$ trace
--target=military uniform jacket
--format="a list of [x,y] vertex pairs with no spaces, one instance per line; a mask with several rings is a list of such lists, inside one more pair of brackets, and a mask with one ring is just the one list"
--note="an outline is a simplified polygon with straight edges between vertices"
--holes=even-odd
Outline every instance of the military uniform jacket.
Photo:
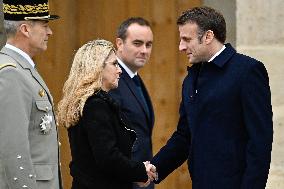
[[29,63],[26,59],[16,52],[4,47],[0,53],[0,145],[0,188],[3,189],[29,188],[34,189],[57,189],[62,188],[61,183],[59,167],[59,154],[57,132],[54,115],[52,97],[46,85],[38,73]]

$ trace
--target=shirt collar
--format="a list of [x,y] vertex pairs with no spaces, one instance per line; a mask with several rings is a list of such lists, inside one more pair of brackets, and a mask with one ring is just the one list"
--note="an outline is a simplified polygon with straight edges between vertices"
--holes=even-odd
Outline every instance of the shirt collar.
[[208,62],[212,62],[220,53],[221,55],[221,52],[225,50],[225,49],[226,48],[224,44],[223,47],[216,53],[215,54],[213,57],[212,56]]
[[137,76],[137,72],[133,73],[127,66],[126,64],[122,62],[122,60],[117,57],[117,60],[119,63],[124,69],[130,77],[131,78],[133,78],[136,74]]
[[5,47],[14,51],[18,53],[22,56],[31,64],[34,69],[35,65],[35,64],[29,55],[20,49],[10,44],[6,43]]

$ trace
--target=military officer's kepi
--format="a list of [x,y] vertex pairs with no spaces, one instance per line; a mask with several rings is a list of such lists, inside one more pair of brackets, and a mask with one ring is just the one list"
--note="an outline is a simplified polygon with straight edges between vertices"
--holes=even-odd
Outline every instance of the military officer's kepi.
[[56,15],[50,15],[49,12],[49,7],[48,0],[3,0],[3,5],[4,19],[7,20],[12,20],[16,21],[25,20],[52,20],[57,19],[60,17]]

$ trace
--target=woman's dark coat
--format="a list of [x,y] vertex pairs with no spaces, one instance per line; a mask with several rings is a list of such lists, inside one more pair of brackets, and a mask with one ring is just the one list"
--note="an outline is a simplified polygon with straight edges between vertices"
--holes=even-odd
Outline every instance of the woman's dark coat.
[[132,182],[143,181],[147,181],[147,174],[143,163],[130,160],[131,156],[131,149],[136,138],[135,132],[130,127],[126,120],[122,118],[118,106],[105,91],[99,91],[99,92],[90,97],[86,102],[83,111],[83,115],[79,120],[78,124],[68,129],[72,158],[70,165],[70,170],[73,177],[73,189],[95,188],[102,189],[132,189]]

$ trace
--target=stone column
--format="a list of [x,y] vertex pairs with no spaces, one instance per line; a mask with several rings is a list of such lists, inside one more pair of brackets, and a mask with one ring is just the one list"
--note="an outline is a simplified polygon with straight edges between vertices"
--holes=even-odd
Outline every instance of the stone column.
[[3,11],[3,0],[0,0],[0,49],[5,45],[6,41],[6,37],[3,25],[3,18],[4,20]]
[[269,74],[272,97],[274,128],[274,137],[272,155],[272,160],[269,177],[266,189],[280,189],[284,188],[284,111],[284,24],[283,20],[284,14],[283,10],[284,8],[284,0],[278,0],[269,1],[265,0],[259,0],[249,1],[237,0],[236,8],[236,46],[239,52],[256,58],[264,63]]

